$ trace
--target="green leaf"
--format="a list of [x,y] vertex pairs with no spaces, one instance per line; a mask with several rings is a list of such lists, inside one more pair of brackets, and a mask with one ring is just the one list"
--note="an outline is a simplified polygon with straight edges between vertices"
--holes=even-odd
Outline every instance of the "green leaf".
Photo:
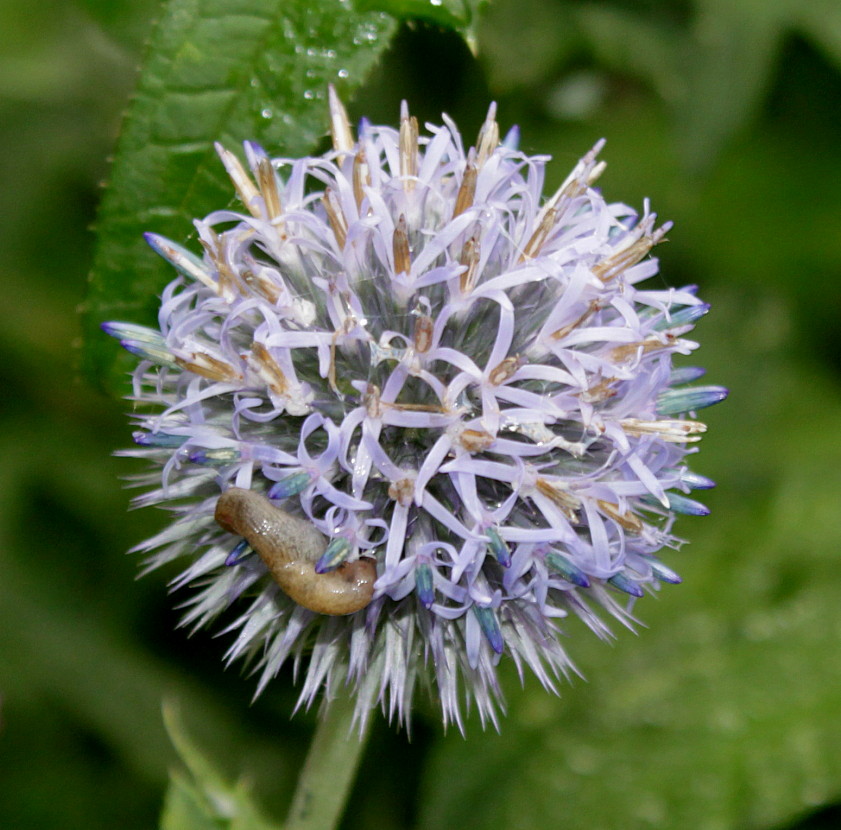
[[661,591],[659,603],[643,599],[634,609],[645,625],[636,638],[622,631],[611,649],[580,627],[564,624],[570,635],[565,644],[589,680],[563,689],[557,701],[529,677],[524,692],[508,684],[510,716],[501,723],[502,736],[490,733],[448,736],[434,752],[420,801],[424,806],[418,826],[424,830],[465,826],[480,830],[562,827],[566,830],[667,827],[730,830],[787,826],[797,816],[838,799],[841,789],[841,650],[841,587],[837,578],[841,528],[837,518],[841,478],[841,405],[836,384],[803,365],[789,363],[790,344],[779,338],[772,346],[758,332],[780,331],[777,303],[713,303],[713,313],[726,307],[731,313],[702,324],[703,353],[714,377],[732,387],[731,400],[709,416],[712,427],[694,467],[718,480],[720,489],[709,493],[712,517],[678,524],[678,533],[692,537],[690,546],[666,559],[684,576],[684,583]]
[[278,830],[278,826],[270,823],[261,817],[244,784],[229,785],[189,738],[175,706],[167,703],[163,711],[167,731],[181,759],[187,767],[188,776],[177,770],[171,774],[170,785],[166,795],[160,826],[161,830]]
[[685,47],[686,34],[676,26],[653,15],[646,15],[618,7],[602,4],[584,3],[573,7],[573,22],[581,31],[581,36],[598,65],[625,75],[636,75],[650,84],[664,100],[673,102],[681,93],[680,59]]
[[798,3],[792,11],[792,16],[794,24],[823,50],[829,59],[833,61],[836,67],[841,67],[841,5],[834,0],[812,0],[808,3]]
[[572,24],[572,11],[565,4],[559,5],[548,0],[504,0],[491,5],[479,28],[480,54],[487,73],[489,86],[498,94],[524,87],[533,88],[542,86],[557,67],[569,59],[580,44],[580,33]]
[[725,0],[699,0],[691,37],[684,56],[685,93],[676,110],[678,137],[685,163],[691,171],[708,172],[726,144],[754,118],[769,87],[783,34],[788,27],[788,0],[776,0],[735,3]]
[[311,151],[324,136],[328,120],[326,86],[333,81],[344,96],[357,87],[389,42],[396,24],[384,13],[358,13],[341,0],[288,0],[270,5],[262,0],[169,0],[152,37],[146,64],[124,123],[111,176],[98,219],[97,246],[88,297],[83,309],[83,326],[86,343],[82,361],[85,374],[113,390],[120,376],[134,361],[119,359],[119,347],[99,332],[100,323],[109,320],[154,323],[158,294],[173,274],[147,247],[141,233],[149,230],[180,241],[190,233],[193,218],[230,203],[232,190],[211,145],[217,140],[234,149],[245,139],[261,141],[274,155],[300,155]]
[[208,807],[202,793],[182,773],[172,772],[169,786],[166,792],[160,824],[161,830],[222,830],[224,825],[216,819],[213,813]]
[[481,10],[491,0],[354,0],[354,6],[359,11],[378,11],[385,12],[397,18],[415,18],[424,20],[465,33],[472,29]]
[[75,0],[75,4],[82,9],[112,38],[134,51],[140,48],[147,37],[155,14],[161,4],[155,0],[134,0],[130,3],[115,3],[110,0]]

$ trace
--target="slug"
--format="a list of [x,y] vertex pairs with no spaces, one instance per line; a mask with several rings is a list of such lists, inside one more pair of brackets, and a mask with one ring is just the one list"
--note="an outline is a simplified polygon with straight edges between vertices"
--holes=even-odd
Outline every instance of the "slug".
[[376,576],[376,565],[373,559],[363,558],[344,563],[335,570],[319,574],[313,567],[327,548],[327,539],[308,521],[291,515],[273,505],[268,498],[254,491],[233,487],[225,491],[218,499],[215,510],[215,520],[225,531],[244,537],[266,565],[277,584],[294,602],[317,613],[340,616],[351,614],[365,607],[371,602]]

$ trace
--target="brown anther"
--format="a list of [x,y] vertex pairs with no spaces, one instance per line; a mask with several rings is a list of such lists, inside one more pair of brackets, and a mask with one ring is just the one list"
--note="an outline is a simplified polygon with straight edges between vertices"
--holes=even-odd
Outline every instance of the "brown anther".
[[371,185],[370,173],[364,149],[360,147],[354,158],[352,173],[352,187],[357,208],[360,212],[364,196],[364,187]]
[[260,157],[257,168],[258,185],[263,197],[268,217],[271,221],[280,217],[282,212],[281,202],[275,170],[270,160],[266,157]]
[[[538,215],[537,224],[540,225],[548,212],[554,210],[558,215],[562,203],[566,203],[586,192],[587,187],[596,181],[606,167],[606,162],[600,162],[593,165],[596,156],[592,149],[584,156],[554,194],[543,205]],[[592,165],[589,172],[585,177],[585,171]]]
[[382,414],[382,410],[380,396],[380,388],[376,385],[369,383],[363,397],[363,401],[368,417],[375,419],[381,418]]
[[551,334],[550,337],[555,340],[560,340],[566,337],[573,331],[584,323],[597,311],[601,309],[601,303],[597,300],[592,300],[588,305],[587,309],[574,321],[560,328]]
[[261,342],[253,341],[251,349],[254,357],[257,363],[260,374],[274,393],[280,396],[286,395],[289,388],[287,379],[283,371],[269,351]]
[[256,274],[250,270],[242,270],[241,277],[246,286],[256,293],[262,296],[273,304],[277,303],[280,296],[280,290],[276,284],[261,274]]
[[699,441],[701,435],[708,429],[704,423],[690,420],[668,419],[662,419],[651,421],[647,421],[634,418],[626,418],[618,422],[627,435],[638,437],[654,435],[667,442],[676,443],[691,443]]
[[405,215],[401,214],[399,218],[393,234],[393,246],[394,268],[396,274],[409,274],[411,267],[411,262],[407,226]]
[[410,506],[414,497],[414,481],[408,477],[391,483],[388,490],[389,497],[403,506]]
[[555,224],[557,216],[557,208],[551,208],[546,211],[541,220],[523,249],[519,262],[524,262],[537,256],[549,235]]
[[495,119],[496,109],[495,102],[490,107],[487,116],[480,129],[476,145],[477,151],[476,166],[480,169],[496,149],[499,145],[499,126]]
[[460,275],[460,290],[464,293],[471,291],[475,284],[480,256],[480,245],[478,236],[475,232],[464,244],[459,259],[461,265],[467,266],[467,270]]
[[419,315],[416,320],[414,330],[414,348],[417,353],[425,354],[431,348],[433,340],[433,330],[434,326],[432,318],[428,315]]
[[332,84],[328,84],[328,95],[331,124],[331,133],[333,148],[337,153],[344,154],[352,152],[354,145],[354,141],[347,113]]
[[347,223],[332,189],[328,187],[325,192],[322,198],[322,203],[324,207],[339,250],[343,250],[347,239]]
[[475,195],[477,176],[477,167],[472,163],[468,162],[464,172],[463,178],[457,194],[454,208],[452,218],[456,218],[472,206]]
[[581,504],[580,500],[561,485],[542,477],[538,477],[535,484],[537,490],[543,495],[550,499],[556,506],[560,508],[564,515],[571,521],[577,521],[576,511],[580,508]]
[[231,296],[235,290],[239,294],[241,290],[235,273],[225,260],[220,259],[216,262],[219,278],[219,294]]
[[400,411],[416,411],[423,412],[444,413],[445,411],[441,405],[429,404],[395,403],[384,402],[382,406],[391,408]]
[[238,289],[236,278],[222,255],[220,241],[217,233],[211,227],[209,231],[210,239],[199,239],[208,257],[216,268],[218,275],[218,282],[215,283],[211,280],[207,281],[204,279],[200,280],[222,296],[230,296]]
[[605,401],[617,395],[617,390],[610,388],[618,379],[614,377],[601,378],[598,382],[590,386],[584,391],[578,394],[581,400],[588,403],[597,403]]
[[613,520],[624,529],[631,533],[638,534],[643,533],[644,525],[641,519],[631,511],[620,512],[618,505],[613,503],[602,500],[596,500],[597,507],[607,516]]
[[418,136],[419,132],[417,118],[408,114],[408,107],[404,104],[401,114],[401,119],[399,135],[399,147],[400,173],[406,192],[410,192],[414,190],[418,166]]
[[209,235],[209,239],[200,238],[200,243],[205,251],[216,265],[221,257],[220,248],[220,241],[218,233],[212,228],[207,228],[205,232]]
[[566,184],[557,194],[557,205],[564,201],[569,201],[583,194],[587,188],[587,181],[577,177]]
[[471,453],[481,452],[486,450],[496,441],[495,437],[485,430],[481,429],[465,428],[460,433],[458,437],[458,442],[462,448]]
[[587,187],[596,181],[606,167],[606,162],[599,162],[594,164],[596,156],[594,147],[581,159],[550,201],[555,207],[563,200],[571,200],[586,192]]
[[217,143],[215,147],[240,199],[243,204],[255,218],[261,218],[257,198],[260,194],[238,158],[232,153]]
[[236,369],[226,362],[218,359],[204,352],[194,352],[189,359],[176,357],[175,361],[178,365],[187,370],[213,381],[234,383],[242,380],[242,376]]
[[508,357],[499,363],[488,375],[488,380],[491,385],[498,386],[510,379],[521,367],[524,363],[524,358],[518,355]]
[[641,341],[622,345],[612,348],[608,355],[608,359],[615,363],[625,362],[636,357],[672,347],[676,338],[672,333],[665,333],[665,342],[658,337],[653,335]]
[[631,244],[591,268],[592,273],[605,284],[612,280],[624,271],[641,261],[651,250],[658,243],[663,239],[665,232],[662,228],[652,233],[646,233]]

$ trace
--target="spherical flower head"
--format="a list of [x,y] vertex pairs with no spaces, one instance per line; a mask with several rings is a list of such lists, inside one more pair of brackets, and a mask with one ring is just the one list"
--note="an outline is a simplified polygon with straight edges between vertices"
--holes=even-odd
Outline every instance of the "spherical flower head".
[[692,289],[638,289],[659,267],[649,251],[666,233],[646,206],[641,216],[625,205],[608,203],[593,185],[603,168],[593,147],[549,199],[542,194],[546,158],[520,153],[514,130],[501,143],[493,105],[474,146],[467,149],[450,120],[422,135],[404,104],[399,130],[362,123],[355,141],[342,106],[331,90],[333,150],[315,158],[275,159],[254,143],[245,143],[246,168],[230,151],[218,148],[244,210],[222,209],[195,223],[203,256],[150,233],[147,241],[180,272],[162,295],[158,330],[116,322],[104,327],[142,359],[134,375],[134,397],[140,410],[133,454],[153,462],[137,505],[167,505],[175,517],[169,528],[141,545],[152,567],[186,556],[189,562],[173,587],[194,586],[183,623],[203,627],[234,605],[240,612],[225,628],[235,635],[227,657],[248,659],[260,672],[258,691],[290,660],[302,680],[301,705],[348,685],[362,720],[378,702],[390,717],[406,720],[417,684],[430,686],[446,722],[462,725],[464,711],[474,703],[483,721],[495,721],[502,702],[496,669],[504,654],[551,689],[573,666],[558,639],[565,617],[576,614],[600,637],[610,636],[599,609],[628,624],[634,599],[680,578],[656,556],[681,542],[670,532],[676,513],[706,513],[687,493],[713,483],[689,471],[684,462],[706,427],[689,415],[727,395],[721,387],[685,386],[704,372],[672,366],[672,357],[696,348],[685,336],[707,310]]

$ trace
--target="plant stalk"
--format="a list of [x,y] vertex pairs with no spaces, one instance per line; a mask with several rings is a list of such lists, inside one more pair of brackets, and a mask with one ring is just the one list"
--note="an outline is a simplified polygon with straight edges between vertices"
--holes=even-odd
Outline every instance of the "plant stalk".
[[353,727],[354,699],[347,694],[342,694],[331,701],[318,723],[311,746],[299,778],[284,830],[335,830],[344,812],[346,803],[368,736],[372,719],[370,715],[361,734]]

